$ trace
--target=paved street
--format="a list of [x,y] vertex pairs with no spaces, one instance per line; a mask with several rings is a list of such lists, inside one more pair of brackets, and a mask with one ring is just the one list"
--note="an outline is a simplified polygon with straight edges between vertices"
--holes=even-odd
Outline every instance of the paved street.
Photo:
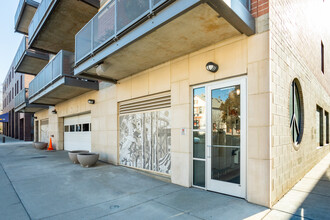
[[[329,162],[330,157],[320,163],[314,172],[311,172],[271,210],[257,205],[251,204],[242,199],[192,188],[186,188],[168,183],[168,180],[157,178],[151,175],[131,169],[99,162],[97,166],[92,168],[83,168],[70,162],[65,151],[51,152],[35,150],[30,143],[19,142],[0,145],[0,219],[148,219],[165,219],[169,218],[182,219],[242,219],[246,218],[255,219],[282,219],[299,218],[303,211],[305,217],[319,219],[330,215],[330,210],[325,209],[330,202]],[[310,182],[316,185],[311,188]]]

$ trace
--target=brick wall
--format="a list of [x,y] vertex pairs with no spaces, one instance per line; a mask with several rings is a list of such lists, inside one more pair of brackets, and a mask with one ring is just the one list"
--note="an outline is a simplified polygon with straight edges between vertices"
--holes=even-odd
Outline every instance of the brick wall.
[[[271,83],[272,99],[272,107],[271,111],[272,123],[271,131],[272,137],[271,158],[272,156],[271,175],[271,201],[273,205],[278,200],[290,189],[323,157],[330,151],[329,145],[322,147],[317,146],[316,127],[316,105],[320,106],[326,111],[330,112],[330,87],[328,86],[330,82],[330,73],[329,69],[330,63],[330,49],[325,50],[325,75],[321,71],[321,39],[327,49],[330,47],[330,33],[327,23],[329,19],[327,11],[330,11],[330,3],[322,0],[277,0],[271,2],[269,15],[270,19],[270,54],[272,85]],[[302,140],[297,149],[294,148],[290,131],[289,101],[291,81],[295,78],[299,79],[302,89],[304,116],[304,132]]]
[[252,16],[256,18],[268,13],[269,13],[269,0],[251,0],[251,12]]

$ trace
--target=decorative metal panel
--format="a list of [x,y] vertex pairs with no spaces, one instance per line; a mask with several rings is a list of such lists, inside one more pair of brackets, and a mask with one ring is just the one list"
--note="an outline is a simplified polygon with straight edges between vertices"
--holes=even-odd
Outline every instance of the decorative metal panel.
[[171,136],[170,113],[170,109],[164,109],[162,110],[149,112],[145,112],[133,114],[121,115],[119,121],[120,119],[120,164],[133,167],[150,170],[167,174],[170,174],[171,160],[170,150],[171,146]]

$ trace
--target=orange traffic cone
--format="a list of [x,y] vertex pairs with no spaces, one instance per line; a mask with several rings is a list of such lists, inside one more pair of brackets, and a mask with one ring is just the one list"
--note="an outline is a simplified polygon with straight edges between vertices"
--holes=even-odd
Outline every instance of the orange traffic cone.
[[51,137],[49,141],[49,146],[47,150],[49,151],[53,151],[54,150],[52,146],[52,142]]

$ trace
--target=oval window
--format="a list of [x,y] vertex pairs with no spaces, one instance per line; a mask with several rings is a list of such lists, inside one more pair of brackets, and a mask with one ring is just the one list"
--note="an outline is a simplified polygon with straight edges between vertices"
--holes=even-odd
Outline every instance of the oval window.
[[302,94],[300,84],[298,80],[294,79],[291,85],[290,92],[290,108],[289,106],[290,112],[290,126],[293,143],[297,146],[301,141],[303,133],[303,115],[302,98]]

